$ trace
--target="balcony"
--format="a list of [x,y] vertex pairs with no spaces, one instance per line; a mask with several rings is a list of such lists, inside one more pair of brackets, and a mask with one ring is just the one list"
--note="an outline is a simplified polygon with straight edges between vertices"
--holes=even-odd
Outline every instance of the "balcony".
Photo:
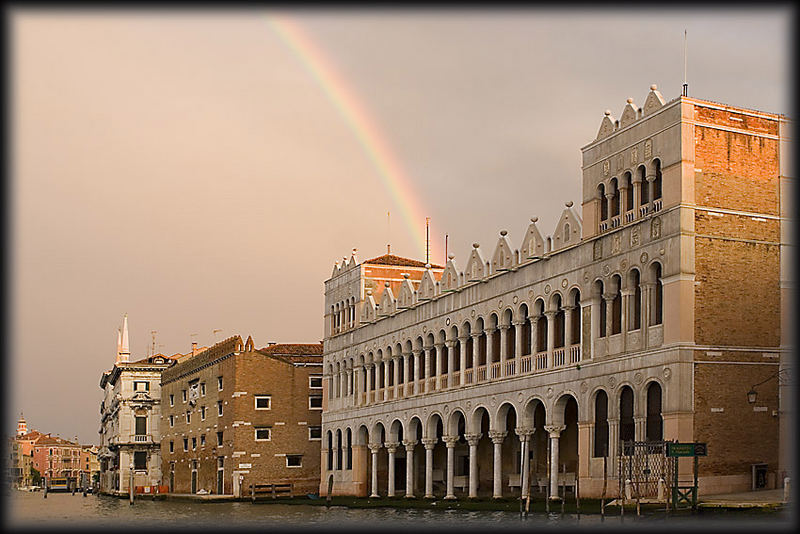
[[648,214],[649,210],[649,205],[643,205],[639,207],[639,216],[642,217],[646,216]]
[[559,367],[564,366],[565,362],[565,355],[566,351],[565,348],[558,348],[554,349],[553,356],[553,367]]
[[148,434],[132,434],[130,440],[131,442],[135,443],[144,444],[148,444],[153,443],[152,435]]
[[599,225],[599,230],[601,233],[607,231],[608,229],[608,222],[607,220],[605,221],[601,221]]
[[635,217],[635,212],[634,210],[630,210],[625,213],[625,223],[629,223],[633,221]]
[[621,224],[621,219],[620,215],[616,215],[611,218],[611,227],[614,228],[619,227]]
[[491,364],[491,371],[490,378],[493,380],[500,378],[500,368],[501,366],[499,362],[495,362]]
[[659,198],[660,199],[655,199],[653,202],[653,211],[654,213],[659,211],[662,209],[662,205],[663,199]]
[[547,369],[548,367],[547,362],[548,364],[547,352],[540,352],[536,354],[535,365],[535,370],[538,371]]

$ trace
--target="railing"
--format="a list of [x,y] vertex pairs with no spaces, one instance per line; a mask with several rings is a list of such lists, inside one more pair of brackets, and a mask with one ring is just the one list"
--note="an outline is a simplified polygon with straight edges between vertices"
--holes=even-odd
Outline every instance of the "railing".
[[383,401],[384,397],[384,388],[376,388],[375,393],[375,402],[378,402]]
[[504,361],[504,376],[513,376],[515,373],[515,360],[511,359]]
[[364,393],[360,393],[360,397],[361,405],[362,405],[366,404],[367,400],[367,394],[366,392]]
[[149,434],[135,434],[131,436],[131,441],[138,443],[148,443],[152,441],[151,435]]
[[621,217],[618,215],[611,217],[611,227],[614,228],[620,226],[621,222]]
[[659,198],[660,199],[655,199],[653,202],[653,212],[657,212],[661,210],[662,206],[663,199]]
[[536,371],[540,370],[547,369],[548,365],[547,364],[548,356],[547,352],[541,352],[536,354],[535,367]]
[[470,368],[465,370],[465,384],[471,384],[473,383],[474,373],[474,369]]
[[459,371],[454,371],[452,374],[452,382],[449,387],[457,387],[460,383],[460,376],[461,372]]
[[602,232],[606,231],[608,228],[608,221],[601,221],[599,225],[599,231]]
[[425,391],[426,393],[431,392],[436,390],[436,378],[437,377],[433,376],[427,379],[427,381]]
[[440,376],[440,381],[439,383],[440,389],[446,389],[448,386],[448,375],[444,374]]
[[580,361],[581,357],[581,349],[579,344],[576,344],[569,347],[569,363],[576,363]]
[[644,205],[639,207],[639,216],[642,217],[648,214],[649,209],[649,205]]
[[553,366],[556,367],[562,366],[565,364],[565,360],[566,352],[565,348],[554,349],[553,356]]
[[477,381],[480,382],[486,381],[487,375],[487,369],[485,365],[477,368]]
[[387,386],[389,387],[385,388],[387,393],[387,400],[391,400],[396,397],[395,396],[395,387],[393,386]]
[[526,355],[521,358],[520,363],[520,373],[525,374],[530,373],[532,370],[533,359],[531,355]]
[[490,371],[490,378],[492,379],[496,379],[500,377],[500,369],[501,365],[500,362],[495,362],[491,364]]
[[630,210],[625,213],[625,222],[628,223],[633,221],[635,216],[635,212],[634,210]]

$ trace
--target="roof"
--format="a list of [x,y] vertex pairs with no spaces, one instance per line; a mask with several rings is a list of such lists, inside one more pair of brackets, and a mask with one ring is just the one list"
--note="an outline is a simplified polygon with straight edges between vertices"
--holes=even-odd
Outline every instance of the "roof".
[[22,435],[17,437],[18,440],[35,440],[45,435],[45,434],[42,433],[36,430],[31,430],[26,433]]
[[286,356],[322,356],[323,345],[320,342],[315,344],[274,344],[257,350],[262,354]]
[[[423,262],[390,254],[385,254],[385,255],[365,261],[364,264],[371,264],[397,266],[418,267],[424,268],[427,265]],[[443,269],[442,266],[431,264],[431,268],[438,269]]]
[[80,446],[79,444],[71,441],[66,440],[57,436],[52,436],[48,434],[43,436],[36,442],[36,446],[58,445],[75,446]]

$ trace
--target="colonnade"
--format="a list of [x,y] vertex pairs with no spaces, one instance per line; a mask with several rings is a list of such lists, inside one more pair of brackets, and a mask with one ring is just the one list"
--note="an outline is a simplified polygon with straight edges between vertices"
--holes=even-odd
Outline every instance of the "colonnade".
[[648,214],[660,211],[662,204],[661,196],[662,182],[661,163],[659,159],[654,159],[649,166],[641,165],[634,171],[627,171],[623,173],[621,179],[614,177],[606,184],[599,184],[597,190],[597,198],[600,202],[599,217],[599,228],[600,232],[631,222]]

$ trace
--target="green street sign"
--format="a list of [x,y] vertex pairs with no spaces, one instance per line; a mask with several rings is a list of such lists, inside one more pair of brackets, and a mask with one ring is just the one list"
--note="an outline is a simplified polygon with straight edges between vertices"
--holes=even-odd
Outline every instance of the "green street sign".
[[667,456],[672,457],[682,457],[707,456],[707,443],[667,443]]

